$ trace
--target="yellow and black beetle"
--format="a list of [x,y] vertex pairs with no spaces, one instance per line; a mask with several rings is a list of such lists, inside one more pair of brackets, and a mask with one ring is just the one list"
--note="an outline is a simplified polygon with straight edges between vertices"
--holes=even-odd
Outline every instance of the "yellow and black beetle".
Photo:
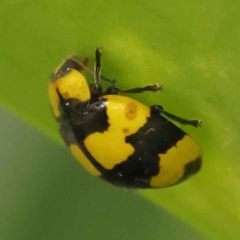
[[[51,83],[49,85],[49,96],[54,115],[59,122],[61,135],[73,154],[86,169],[91,173],[115,185],[132,188],[154,188],[171,186],[182,181],[191,175],[199,171],[201,167],[201,154],[200,149],[194,140],[187,134],[161,115],[163,115],[180,123],[184,124],[188,124],[196,127],[200,127],[200,120],[186,120],[176,116],[167,112],[159,105],[155,105],[148,107],[137,101],[121,94],[124,93],[140,93],[146,91],[156,92],[162,89],[157,84],[149,85],[142,88],[135,88],[127,90],[122,90],[113,85],[104,92],[100,84],[100,80],[103,79],[115,83],[115,79],[107,79],[101,75],[101,53],[100,48],[96,48],[95,54],[96,60],[95,66],[93,72],[87,68],[87,57],[82,61],[78,60],[75,56],[70,57],[59,67],[54,72]],[[83,69],[92,72],[95,80],[94,84],[89,85],[82,73]]]

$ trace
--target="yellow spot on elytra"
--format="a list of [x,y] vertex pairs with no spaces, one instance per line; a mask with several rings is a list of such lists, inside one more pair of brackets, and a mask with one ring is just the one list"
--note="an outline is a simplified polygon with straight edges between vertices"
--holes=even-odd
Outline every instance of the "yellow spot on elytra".
[[86,170],[92,174],[92,175],[97,176],[101,175],[101,174],[92,164],[86,157],[84,154],[77,145],[73,144],[72,144],[69,146],[71,151],[73,155],[81,164]]
[[[139,128],[143,126],[147,121],[147,119],[150,115],[150,109],[146,106],[135,100],[124,96],[114,95],[107,95],[103,97],[106,99],[108,121],[109,125],[108,129],[102,133],[98,132],[91,134],[85,139],[84,143],[89,152],[91,152],[92,156],[106,169],[112,169],[115,165],[127,160],[127,158],[133,154],[134,150],[133,146],[125,141],[126,136],[128,136],[137,132]],[[126,112],[129,116],[131,117],[126,117]],[[134,116],[134,122],[132,120]]]
[[189,135],[185,135],[183,139],[179,140],[176,145],[176,146],[171,147],[165,154],[159,154],[160,160],[160,171],[158,175],[151,178],[150,185],[153,187],[165,187],[173,184],[180,180],[184,173],[184,168],[186,164],[197,159],[201,154],[201,153],[200,149],[196,143]]

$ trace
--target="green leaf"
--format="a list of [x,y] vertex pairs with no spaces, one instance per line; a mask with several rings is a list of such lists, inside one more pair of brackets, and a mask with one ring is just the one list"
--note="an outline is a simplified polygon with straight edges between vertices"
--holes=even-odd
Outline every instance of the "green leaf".
[[236,239],[240,234],[240,196],[238,188],[240,181],[240,168],[238,158],[240,151],[238,144],[240,140],[239,100],[240,92],[239,84],[240,74],[239,66],[240,58],[240,19],[239,12],[240,2],[235,0],[227,1],[222,0],[186,1],[169,0],[165,1],[87,1],[61,0],[56,2],[42,1],[17,1],[1,1],[0,6],[1,20],[0,25],[1,37],[0,41],[1,45],[0,102],[26,121],[40,130],[53,139],[60,141],[55,123],[50,110],[47,92],[49,77],[55,67],[69,54],[74,53],[81,57],[89,56],[91,66],[94,59],[94,49],[96,45],[103,47],[103,75],[116,78],[120,87],[133,87],[157,82],[163,85],[164,93],[146,93],[135,97],[149,105],[160,103],[170,112],[188,118],[202,118],[202,129],[197,130],[190,127],[182,127],[197,140],[203,151],[204,160],[203,169],[197,176],[182,184],[168,189],[139,191],[139,193],[154,203],[165,208],[200,231],[213,239]]

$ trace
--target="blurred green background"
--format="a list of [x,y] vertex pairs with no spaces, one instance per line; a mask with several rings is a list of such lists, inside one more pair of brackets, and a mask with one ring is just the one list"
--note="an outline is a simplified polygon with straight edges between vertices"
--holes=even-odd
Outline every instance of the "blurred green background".
[[[98,238],[115,239],[180,239],[232,239],[240,239],[240,195],[239,188],[240,182],[239,149],[240,137],[239,101],[240,91],[240,30],[239,0],[214,0],[192,1],[163,0],[143,1],[109,1],[105,0],[85,1],[79,0],[41,1],[15,0],[0,2],[0,71],[0,95],[1,113],[1,180],[1,223],[0,239],[94,239]],[[96,45],[103,47],[103,74],[117,79],[120,87],[125,88],[140,86],[157,82],[164,86],[164,91],[156,94],[146,93],[134,96],[148,105],[160,103],[170,112],[183,117],[203,119],[202,129],[195,129],[185,126],[181,127],[196,139],[203,151],[204,161],[202,170],[197,176],[177,186],[166,189],[133,191],[116,188],[94,178],[84,171],[63,146],[50,110],[47,92],[49,77],[55,67],[68,55],[74,53],[80,57],[89,56],[91,67],[94,60],[94,49]],[[88,80],[92,82],[92,77],[88,75]],[[25,123],[20,123],[16,117]]]

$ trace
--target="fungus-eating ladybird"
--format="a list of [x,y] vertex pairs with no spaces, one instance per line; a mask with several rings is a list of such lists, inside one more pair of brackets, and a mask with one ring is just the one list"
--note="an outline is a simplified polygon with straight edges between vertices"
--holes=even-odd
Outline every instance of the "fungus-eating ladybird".
[[[129,93],[140,93],[146,91],[156,92],[162,89],[156,84],[148,85],[144,87],[134,88],[126,90],[122,90],[114,85],[116,80],[106,78],[101,75],[101,52],[100,48],[96,48],[95,54],[96,60],[93,72],[87,66],[88,58],[81,61],[74,56],[70,57],[59,67],[55,71],[52,77],[52,81],[49,85],[49,95],[52,108],[55,118],[59,121],[61,135],[65,142],[69,147],[72,153],[85,168],[91,173],[115,185],[132,188],[157,188],[170,186],[178,183],[200,170],[201,166],[201,154],[200,149],[194,140],[187,134],[168,120],[164,116],[183,124],[187,124],[196,127],[200,126],[200,120],[186,120],[169,113],[164,110],[162,106],[156,105],[149,107],[132,98],[122,95]],[[94,83],[89,85],[81,72],[85,70],[94,75]],[[104,91],[101,86],[100,80],[106,80],[114,84]]]

